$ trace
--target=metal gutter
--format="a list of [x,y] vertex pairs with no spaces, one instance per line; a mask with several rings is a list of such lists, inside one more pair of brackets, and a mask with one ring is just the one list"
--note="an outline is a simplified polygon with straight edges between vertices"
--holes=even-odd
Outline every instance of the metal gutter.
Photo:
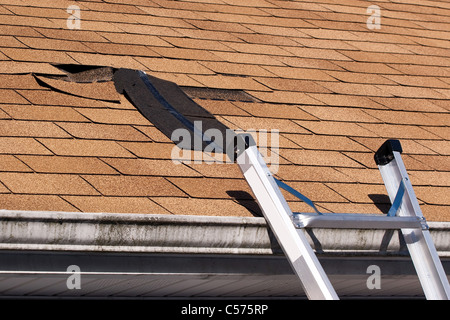
[[186,216],[142,214],[79,213],[61,212],[40,212],[0,210],[0,250],[46,250],[69,251],[119,252],[142,253],[186,253],[209,254],[272,254],[269,236],[264,219],[255,218]]
[[[264,218],[187,216],[138,214],[84,213],[18,211],[0,210],[0,250],[26,250],[94,252],[143,253],[216,254],[269,255],[282,253],[268,228]],[[308,239],[317,252],[323,254],[352,256],[359,255],[405,255],[401,239],[397,231],[387,230],[313,229],[307,229]],[[450,222],[429,222],[430,230],[440,257],[450,257]]]

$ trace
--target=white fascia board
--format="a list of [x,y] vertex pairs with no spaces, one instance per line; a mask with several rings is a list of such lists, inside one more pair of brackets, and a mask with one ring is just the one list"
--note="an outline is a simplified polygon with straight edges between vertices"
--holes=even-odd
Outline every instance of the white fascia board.
[[[270,233],[264,218],[221,217],[138,214],[83,213],[0,210],[0,250],[26,250],[141,253],[219,254],[269,255],[282,252]],[[319,252],[342,255],[369,254],[396,254],[402,249],[396,230],[390,238],[387,230],[378,230],[313,229],[307,231],[310,243]],[[440,256],[450,258],[450,222],[429,222],[430,231]],[[380,250],[385,243],[384,250]]]

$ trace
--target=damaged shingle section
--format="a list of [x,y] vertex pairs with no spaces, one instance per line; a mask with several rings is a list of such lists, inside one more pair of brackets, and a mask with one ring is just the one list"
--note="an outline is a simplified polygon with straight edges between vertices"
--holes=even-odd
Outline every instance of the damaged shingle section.
[[[112,76],[113,68],[141,69],[151,76],[177,83],[190,98],[227,127],[234,129],[280,129],[280,164],[277,176],[315,201],[322,211],[341,212],[385,212],[388,204],[381,178],[373,161],[373,154],[387,138],[400,138],[405,152],[403,157],[424,213],[429,220],[450,220],[448,199],[450,163],[449,139],[450,107],[449,5],[445,2],[410,1],[406,3],[378,2],[382,15],[381,30],[368,30],[366,9],[373,2],[352,0],[339,3],[322,0],[312,2],[257,0],[249,2],[228,1],[108,1],[77,1],[82,13],[82,29],[69,31],[66,24],[68,1],[10,1],[0,6],[0,30],[2,46],[0,53],[0,208],[10,209],[228,215],[251,216],[258,211],[236,166],[223,164],[172,164],[171,153],[174,143],[153,123],[144,117],[126,97],[114,91]],[[309,210],[302,203],[286,195],[294,211]]]

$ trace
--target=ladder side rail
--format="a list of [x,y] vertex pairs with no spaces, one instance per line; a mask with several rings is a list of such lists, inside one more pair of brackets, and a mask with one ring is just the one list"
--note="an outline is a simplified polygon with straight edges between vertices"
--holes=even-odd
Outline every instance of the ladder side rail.
[[299,233],[292,222],[292,212],[257,148],[255,145],[251,145],[237,157],[237,162],[255,197],[270,227],[283,250],[296,274],[299,278],[306,293],[309,299],[316,300],[337,300],[339,299],[333,287],[303,232]]
[[449,283],[431,236],[427,226],[401,156],[401,150],[392,151],[393,158],[388,164],[378,165],[381,174],[387,191],[392,203],[396,196],[400,183],[404,183],[405,191],[403,199],[398,211],[398,216],[403,217],[417,216],[423,221],[423,228],[417,229],[402,228],[401,231],[405,239],[410,254],[424,292],[427,299],[432,300],[450,300],[450,288]]

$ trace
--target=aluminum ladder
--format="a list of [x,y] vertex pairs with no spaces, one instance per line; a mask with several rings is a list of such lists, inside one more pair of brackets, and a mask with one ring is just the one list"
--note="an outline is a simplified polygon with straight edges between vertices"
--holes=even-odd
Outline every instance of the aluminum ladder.
[[[450,286],[446,275],[433,242],[425,219],[422,213],[401,157],[402,149],[399,140],[387,140],[375,154],[375,160],[378,166],[392,204],[391,209],[387,215],[373,214],[321,214],[311,201],[280,181],[274,178],[258,150],[254,140],[249,134],[238,134],[235,139],[233,146],[234,150],[233,158],[238,164],[258,203],[268,224],[278,241],[282,249],[299,279],[308,298],[315,300],[338,300],[339,298],[329,279],[309,243],[303,229],[307,227],[312,228],[376,229],[400,229],[404,238],[426,298],[430,300],[450,300]],[[280,188],[287,190],[305,201],[315,209],[316,213],[293,213],[281,192]]]

